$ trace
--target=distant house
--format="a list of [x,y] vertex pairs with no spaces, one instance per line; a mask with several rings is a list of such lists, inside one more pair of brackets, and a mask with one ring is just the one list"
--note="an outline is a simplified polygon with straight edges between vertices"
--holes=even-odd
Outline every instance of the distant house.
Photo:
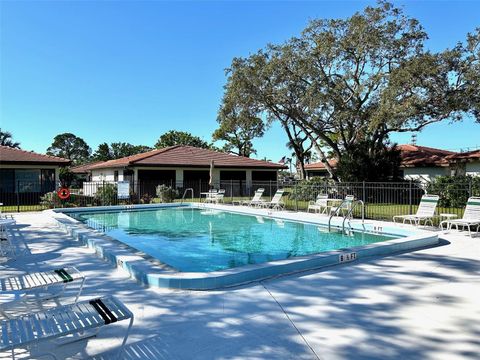
[[[401,153],[401,164],[400,168],[405,179],[417,180],[423,182],[428,182],[438,176],[447,175],[469,175],[476,176],[480,175],[480,150],[473,151],[466,153],[458,153],[450,151],[428,147],[415,145],[406,144],[397,146]],[[307,177],[310,178],[317,176],[329,176],[324,163],[320,162],[305,165],[307,173]],[[328,162],[333,169],[337,166],[337,159],[332,159]]]
[[84,164],[72,167],[70,169],[71,172],[76,174],[77,178],[81,181],[91,181],[91,175],[90,168],[94,165],[101,163],[103,162],[101,161],[96,161],[98,162],[87,163],[89,164]]
[[480,176],[480,149],[472,151],[453,154],[446,157],[450,165],[451,170],[453,175],[461,175]]
[[15,201],[18,193],[20,197],[30,197],[42,195],[47,192],[55,190],[59,179],[59,168],[70,164],[70,160],[62,158],[40,154],[4,146],[0,146],[0,202],[6,205]]
[[147,192],[152,193],[156,185],[163,184],[184,188],[192,187],[196,192],[208,189],[210,176],[210,166],[212,159],[214,163],[213,174],[213,185],[217,187],[235,183],[235,188],[249,186],[254,182],[261,182],[276,181],[278,169],[287,169],[285,165],[243,157],[216,151],[188,146],[173,146],[165,148],[154,150],[136,155],[94,164],[81,168],[80,171],[88,171],[92,182],[108,182],[127,181],[133,184],[141,186],[139,192],[143,193]]

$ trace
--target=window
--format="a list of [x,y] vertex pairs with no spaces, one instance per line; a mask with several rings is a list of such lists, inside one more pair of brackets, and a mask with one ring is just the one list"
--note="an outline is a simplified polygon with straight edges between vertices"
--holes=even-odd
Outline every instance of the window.
[[3,192],[14,192],[15,190],[15,174],[14,169],[0,169],[0,191]]
[[117,182],[119,177],[119,171],[117,170],[115,171],[114,172],[114,181]]
[[41,179],[42,193],[50,192],[55,190],[55,170],[53,169],[42,169],[41,172]]
[[27,192],[40,192],[40,169],[15,169],[15,182],[18,186],[18,192],[24,193]]

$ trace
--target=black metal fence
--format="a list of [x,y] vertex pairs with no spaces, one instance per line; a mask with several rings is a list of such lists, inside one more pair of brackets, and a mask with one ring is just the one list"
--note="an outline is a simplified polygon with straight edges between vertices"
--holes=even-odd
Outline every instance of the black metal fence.
[[[47,191],[34,183],[20,184],[15,192],[0,191],[0,201],[3,212],[37,211],[50,208],[65,207],[80,207],[118,205],[180,201],[183,197],[186,202],[196,202],[203,201],[206,192],[213,188],[225,190],[224,203],[250,199],[258,188],[264,188],[263,198],[268,201],[280,187],[286,191],[283,201],[288,210],[307,211],[309,205],[321,193],[328,194],[331,199],[342,199],[347,195],[352,195],[366,203],[366,218],[388,220],[395,215],[415,213],[421,197],[429,186],[411,181],[394,183],[374,182],[359,182],[355,183],[309,182],[302,181],[286,183],[274,181],[261,181],[249,182],[234,180],[222,181],[211,184],[205,180],[176,182],[172,181],[140,182],[131,183],[125,182],[85,182],[79,187],[70,189],[71,195],[67,200],[61,200],[55,191]],[[447,213],[462,216],[466,200],[470,196],[480,196],[480,182],[457,184],[447,189],[434,189],[441,197],[437,214]]]

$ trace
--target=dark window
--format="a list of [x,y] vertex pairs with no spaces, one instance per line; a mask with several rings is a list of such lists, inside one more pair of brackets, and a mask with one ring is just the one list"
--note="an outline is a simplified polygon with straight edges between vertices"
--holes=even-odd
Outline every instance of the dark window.
[[184,170],[183,174],[184,182],[195,181],[201,180],[206,181],[204,180],[208,181],[210,178],[210,172],[207,170]]
[[276,181],[277,179],[277,175],[276,171],[252,171],[252,181]]
[[114,181],[116,182],[118,181],[119,173],[117,169],[115,172],[114,170]]
[[138,170],[138,192],[140,197],[145,194],[149,194],[151,196],[155,196],[156,192],[156,187],[163,184],[169,186],[176,187],[176,170]]
[[24,193],[27,192],[40,192],[40,182],[41,174],[40,169],[15,169],[15,182],[18,187],[18,192]]
[[175,170],[138,170],[138,177],[139,181],[148,182],[156,182],[159,184],[163,183],[167,184],[171,182],[175,183],[176,174]]
[[0,169],[0,191],[3,192],[14,192],[15,190],[15,174],[14,169]]
[[41,172],[41,192],[43,193],[50,192],[55,190],[55,170],[53,169],[42,169]]
[[126,169],[123,171],[123,175],[124,181],[130,181],[128,182],[133,183],[134,177],[134,171],[130,169]]
[[220,171],[220,179],[221,181],[228,180],[246,180],[246,171]]

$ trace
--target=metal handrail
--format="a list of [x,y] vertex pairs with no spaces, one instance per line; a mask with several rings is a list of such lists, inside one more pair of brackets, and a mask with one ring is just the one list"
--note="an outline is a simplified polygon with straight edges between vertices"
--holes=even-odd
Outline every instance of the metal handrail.
[[345,199],[344,198],[338,207],[337,205],[337,209],[333,213],[331,212],[328,223],[328,230],[330,233],[331,229],[331,221],[333,217],[333,216],[337,215],[339,210],[341,209],[343,205],[347,200]]
[[192,188],[188,188],[184,191],[180,204],[183,204],[185,197],[188,191],[191,191],[192,196],[191,198],[193,202],[194,196],[194,189]]
[[[354,200],[351,208],[344,217],[342,224],[342,232],[345,232],[345,221],[351,217],[353,213],[354,210],[358,204],[361,204],[362,206],[362,227],[364,224],[365,210],[365,206],[364,201],[360,200]],[[349,225],[351,229],[351,227],[350,222],[349,220]]]

